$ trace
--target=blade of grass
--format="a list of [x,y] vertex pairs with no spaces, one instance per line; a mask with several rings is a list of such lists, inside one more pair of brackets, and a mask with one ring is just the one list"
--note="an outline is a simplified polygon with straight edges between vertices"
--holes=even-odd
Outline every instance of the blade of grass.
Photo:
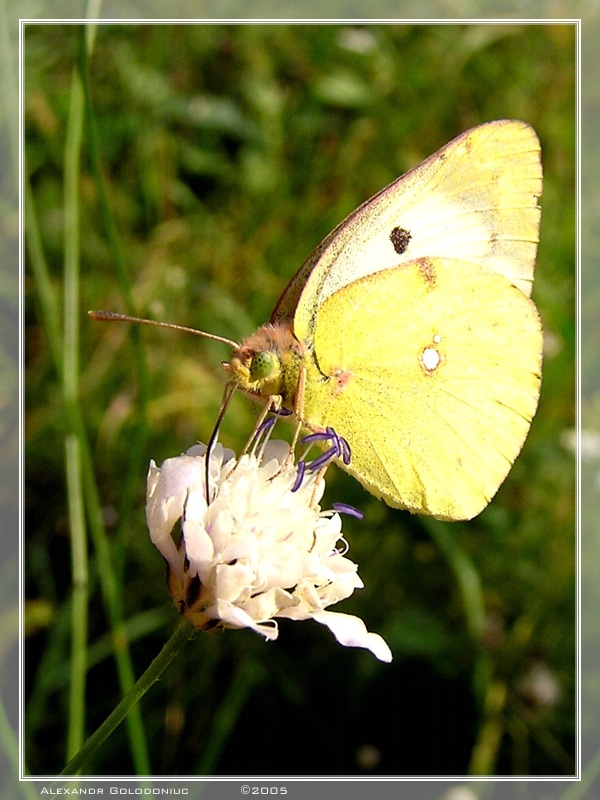
[[[81,462],[78,438],[74,433],[67,432],[65,443],[66,475],[71,555],[72,605],[72,619],[69,714],[66,755],[67,759],[80,748],[83,741],[85,723],[86,655],[88,621],[87,552],[87,539],[83,509]],[[78,402],[79,362],[79,217],[78,183],[80,167],[80,155],[83,124],[81,87],[77,75],[73,75],[71,87],[70,108],[65,146],[64,197],[65,223],[64,272],[64,336],[62,352],[63,360],[63,399],[65,406],[76,409]]]
[[426,519],[426,525],[427,529],[446,559],[456,579],[462,599],[468,629],[473,641],[480,642],[484,632],[485,622],[485,607],[481,582],[477,571],[471,560],[457,542],[456,534],[451,533],[448,525],[433,519]]
[[[79,197],[78,193],[79,165],[84,114],[84,95],[80,75],[74,72],[65,156],[65,275],[63,384],[64,400],[71,433],[78,441],[81,460],[71,466],[68,477],[82,471],[82,482],[90,514],[91,529],[96,549],[100,578],[113,636],[121,692],[126,693],[134,683],[134,672],[123,627],[120,591],[101,519],[101,513],[80,406],[78,389],[79,367]],[[138,775],[150,773],[148,753],[140,711],[137,706],[128,717],[127,721],[133,758]],[[73,727],[68,741],[76,741],[82,723],[74,710],[69,719]],[[93,38],[88,28],[82,27],[82,44],[85,50],[92,45]],[[79,691],[85,690],[85,677],[78,673],[76,680]],[[78,658],[72,669],[82,671],[82,661]],[[85,552],[86,545],[80,542],[76,547],[78,553]],[[88,623],[78,616],[78,624],[86,627]],[[81,530],[76,523],[72,529],[72,535]],[[80,638],[82,633],[73,631],[73,638]],[[77,701],[76,708],[83,708],[83,702]],[[79,577],[73,574],[74,581]]]
[[81,463],[78,439],[72,435],[67,435],[65,445],[65,451],[67,479],[72,568],[72,621],[70,683],[69,718],[66,755],[69,759],[79,750],[84,740],[85,716],[85,697],[87,662],[88,605],[88,559],[81,479]]
[[[112,213],[102,169],[96,120],[93,107],[89,70],[89,56],[82,31],[80,39],[79,66],[85,101],[85,114],[88,152],[97,189],[100,215],[105,229],[118,282],[127,312],[131,315],[135,315],[136,311],[133,300],[131,280],[120,242],[119,232]],[[148,436],[148,425],[147,410],[149,395],[149,378],[139,329],[134,324],[130,329],[134,366],[138,387],[136,415],[136,424],[129,443],[129,459],[122,484],[121,499],[118,517],[119,523],[116,541],[122,543],[126,540],[126,534],[129,529],[133,506],[133,500],[138,482],[145,446]],[[121,552],[118,566],[122,569],[125,555]]]

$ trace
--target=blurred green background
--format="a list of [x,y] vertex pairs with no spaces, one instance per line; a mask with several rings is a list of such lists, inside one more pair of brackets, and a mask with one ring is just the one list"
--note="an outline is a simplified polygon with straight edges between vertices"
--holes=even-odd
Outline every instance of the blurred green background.
[[[544,379],[540,407],[523,452],[491,506],[471,523],[444,524],[388,509],[340,471],[330,469],[324,507],[341,500],[362,508],[365,521],[345,520],[344,532],[366,587],[338,609],[359,615],[388,641],[395,655],[392,665],[381,665],[367,652],[342,649],[317,623],[282,623],[278,642],[269,645],[250,631],[230,631],[194,639],[140,704],[140,716],[117,730],[86,769],[87,774],[222,775],[570,775],[575,771],[575,472],[573,451],[575,352],[575,28],[568,25],[101,25],[87,67],[94,118],[92,125],[75,73],[82,60],[82,28],[76,25],[26,25],[24,102],[27,170],[31,188],[27,206],[26,343],[26,763],[31,774],[54,774],[119,701],[121,688],[147,667],[178,622],[165,585],[163,561],[147,536],[144,514],[146,467],[208,439],[225,385],[220,361],[228,357],[227,347],[175,332],[88,321],[88,308],[107,308],[184,324],[239,340],[266,321],[287,281],[324,235],[358,204],[464,130],[491,119],[516,118],[532,123],[541,138],[545,173],[541,238],[534,294],[545,328]],[[256,409],[241,396],[226,417],[221,440],[239,450],[252,427]],[[74,684],[87,668],[86,708],[78,706]],[[83,518],[91,536],[87,582]],[[89,641],[87,666],[75,662]]]

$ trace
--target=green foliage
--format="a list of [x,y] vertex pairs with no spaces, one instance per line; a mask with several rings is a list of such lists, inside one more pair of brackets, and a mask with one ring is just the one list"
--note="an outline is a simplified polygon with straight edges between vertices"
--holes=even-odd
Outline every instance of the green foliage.
[[[55,774],[66,763],[67,685],[73,600],[72,535],[66,485],[65,436],[79,438],[87,523],[92,530],[87,598],[90,651],[85,727],[89,734],[116,705],[130,669],[140,675],[177,623],[164,582],[161,559],[148,540],[143,513],[147,462],[178,454],[211,433],[225,385],[219,362],[229,355],[223,345],[168,331],[88,321],[87,308],[106,308],[181,323],[240,341],[266,320],[287,281],[324,235],[358,204],[462,131],[492,118],[520,118],[534,125],[542,141],[545,172],[542,233],[534,295],[544,321],[546,345],[542,399],[527,445],[492,505],[471,524],[442,525],[391,510],[368,495],[349,477],[329,470],[328,502],[347,501],[363,509],[367,519],[345,523],[345,534],[366,586],[341,609],[361,616],[392,645],[394,664],[378,665],[369,653],[342,649],[316,624],[282,624],[279,642],[269,646],[248,630],[196,637],[142,702],[140,724],[118,729],[95,758],[91,774],[127,774],[142,769],[146,747],[152,774],[448,774],[567,775],[574,771],[574,506],[574,458],[564,443],[574,424],[574,167],[574,27],[566,25],[102,25],[87,66],[94,124],[86,117],[76,183],[78,208],[65,200],[65,162],[76,153],[66,137],[74,118],[73,76],[81,54],[81,28],[67,25],[25,27],[26,164],[33,195],[28,211],[28,269],[25,290],[27,360],[26,399],[28,665],[27,765],[32,774]],[[221,431],[224,444],[239,450],[253,427],[255,411],[248,398],[236,398]],[[63,330],[68,317],[79,323],[79,367],[75,400],[63,385]],[[115,669],[109,629],[129,642],[130,656]],[[65,252],[79,257],[80,274],[65,281]],[[78,226],[64,227],[75,207]],[[63,313],[64,297],[79,298]],[[99,507],[90,481],[94,466]]]

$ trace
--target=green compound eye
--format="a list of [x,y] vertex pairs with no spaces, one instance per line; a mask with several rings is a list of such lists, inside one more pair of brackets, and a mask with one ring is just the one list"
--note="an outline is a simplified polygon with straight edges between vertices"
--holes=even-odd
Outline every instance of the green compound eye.
[[260,351],[252,359],[250,370],[251,377],[256,380],[267,378],[274,372],[278,364],[278,359],[276,355],[270,351]]

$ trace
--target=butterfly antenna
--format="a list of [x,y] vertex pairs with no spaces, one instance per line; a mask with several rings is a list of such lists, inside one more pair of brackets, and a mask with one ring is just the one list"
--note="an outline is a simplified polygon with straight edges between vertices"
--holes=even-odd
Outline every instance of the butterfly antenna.
[[138,323],[177,330],[190,333],[227,344],[235,349],[239,345],[236,342],[227,338],[212,334],[192,328],[176,324],[152,320],[119,313],[99,310],[90,310],[87,315],[92,319],[100,321],[114,321]]

